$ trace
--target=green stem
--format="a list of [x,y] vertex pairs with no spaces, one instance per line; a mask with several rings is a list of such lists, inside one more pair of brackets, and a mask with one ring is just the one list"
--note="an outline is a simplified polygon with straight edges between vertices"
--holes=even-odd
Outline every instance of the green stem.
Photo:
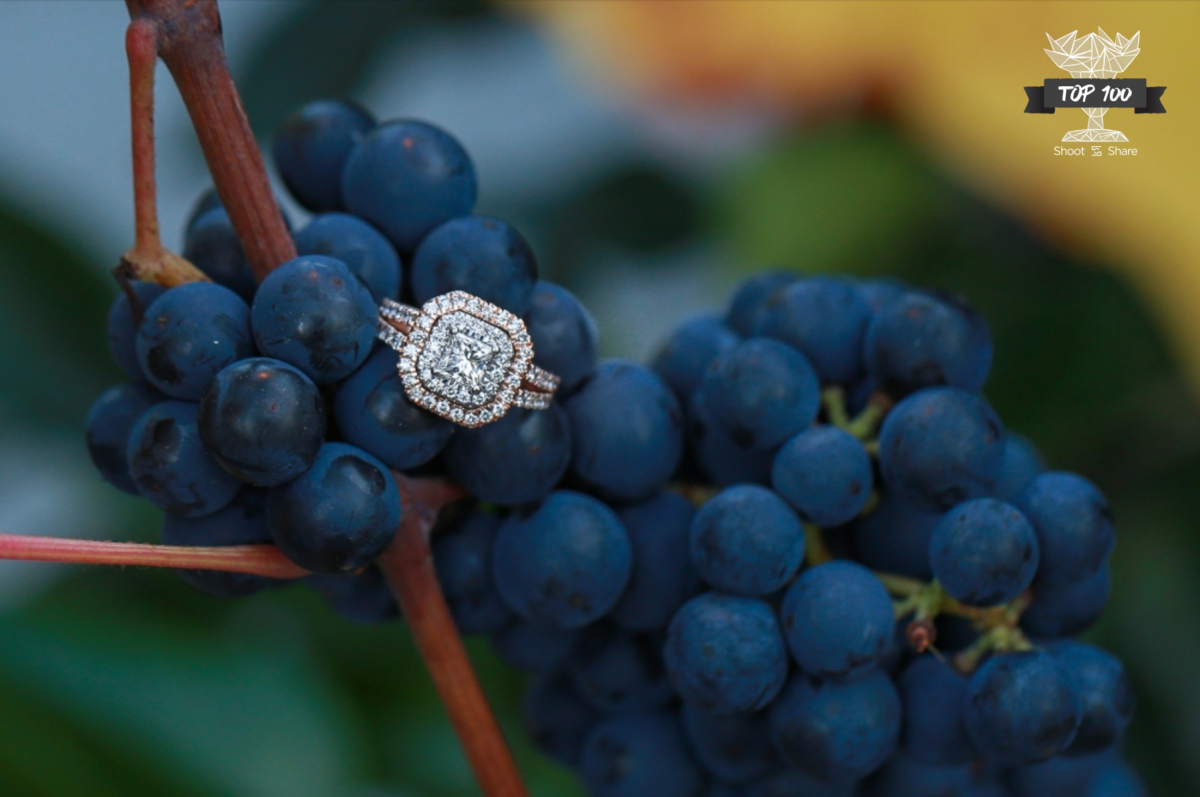
[[803,526],[806,543],[806,560],[809,567],[833,561],[834,557],[825,542],[821,528],[804,522]]
[[845,394],[843,389],[839,387],[830,387],[821,392],[821,403],[825,410],[829,423],[836,427],[844,429],[851,423],[845,404]]

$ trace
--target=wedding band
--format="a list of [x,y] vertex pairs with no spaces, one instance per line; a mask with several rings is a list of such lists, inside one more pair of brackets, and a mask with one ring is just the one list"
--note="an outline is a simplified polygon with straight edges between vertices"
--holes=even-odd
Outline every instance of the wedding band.
[[535,410],[548,409],[561,379],[533,364],[533,344],[523,321],[512,313],[463,291],[454,291],[427,301],[420,309],[385,298],[379,309],[377,336],[399,354],[398,371],[408,400],[463,427],[474,428],[499,420],[513,406]]

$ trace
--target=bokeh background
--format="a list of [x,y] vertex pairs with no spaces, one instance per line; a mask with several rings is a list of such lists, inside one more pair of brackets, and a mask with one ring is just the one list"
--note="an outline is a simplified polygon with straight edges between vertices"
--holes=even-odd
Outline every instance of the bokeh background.
[[[1200,376],[1200,163],[1192,35],[1200,28],[1200,5],[1192,3],[681,3],[291,2],[223,0],[226,45],[252,124],[264,142],[287,111],[317,96],[350,95],[383,117],[414,116],[445,126],[466,143],[481,176],[480,212],[508,219],[533,242],[543,275],[575,290],[598,317],[604,354],[646,358],[673,324],[697,309],[718,306],[737,279],[769,264],[805,271],[894,276],[963,293],[990,321],[998,353],[987,393],[1009,427],[1033,437],[1055,466],[1084,472],[1110,495],[1118,523],[1114,600],[1091,638],[1119,653],[1133,674],[1141,704],[1127,746],[1155,796],[1200,794]],[[24,796],[157,795],[259,797],[453,797],[477,792],[403,625],[363,628],[343,622],[310,591],[293,587],[229,604],[195,595],[169,572],[0,563],[0,794]],[[0,16],[0,532],[153,541],[158,521],[147,508],[101,483],[88,462],[80,427],[93,397],[120,377],[107,358],[102,323],[116,288],[105,273],[133,240],[123,6],[120,2],[4,0]],[[1112,35],[1142,32],[1142,52],[1126,74],[1168,87],[1165,117],[1110,111],[1106,126],[1125,131],[1138,156],[1066,159],[1052,155],[1064,131],[1084,126],[1081,112],[1026,117],[1022,87],[1061,75],[1041,52],[1046,36],[1100,27]],[[175,87],[161,68],[158,95],[160,209],[167,245],[179,246],[184,217],[209,180]],[[579,794],[568,774],[531,752],[518,729],[521,680],[474,641],[469,647],[537,796]]]

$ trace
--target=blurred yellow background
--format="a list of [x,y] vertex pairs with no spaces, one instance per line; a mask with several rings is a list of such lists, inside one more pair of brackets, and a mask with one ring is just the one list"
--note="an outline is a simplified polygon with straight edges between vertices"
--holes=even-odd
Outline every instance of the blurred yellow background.
[[[1200,389],[1200,241],[1200,159],[1195,142],[1200,114],[1196,89],[1200,74],[1193,57],[1200,26],[1200,4],[1179,2],[778,2],[774,0],[633,0],[629,2],[527,2],[522,7],[549,22],[596,69],[650,100],[680,103],[753,99],[768,106],[818,115],[879,110],[908,133],[933,161],[1066,246],[1129,274],[1166,324],[1195,389]],[[1151,87],[1165,85],[1165,115],[1136,114],[1127,109],[1110,110],[1104,125],[1125,132],[1137,156],[1110,156],[1107,143],[1100,158],[1054,155],[1066,131],[1085,127],[1086,117],[1077,109],[1060,109],[1053,115],[1024,114],[1024,86],[1041,85],[1043,79],[1069,77],[1044,54],[1048,33],[1056,38],[1077,30],[1082,37],[1100,27],[1112,37],[1141,33],[1141,51],[1122,77],[1145,77]]]

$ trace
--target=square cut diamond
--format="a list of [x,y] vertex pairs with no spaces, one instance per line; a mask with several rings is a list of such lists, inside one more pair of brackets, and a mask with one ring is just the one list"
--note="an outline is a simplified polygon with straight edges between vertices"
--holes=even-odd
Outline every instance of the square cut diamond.
[[477,408],[490,402],[499,391],[514,357],[514,348],[509,336],[501,329],[460,310],[442,316],[435,321],[429,333],[429,338],[418,360],[418,369],[425,387],[434,393],[467,408]]

